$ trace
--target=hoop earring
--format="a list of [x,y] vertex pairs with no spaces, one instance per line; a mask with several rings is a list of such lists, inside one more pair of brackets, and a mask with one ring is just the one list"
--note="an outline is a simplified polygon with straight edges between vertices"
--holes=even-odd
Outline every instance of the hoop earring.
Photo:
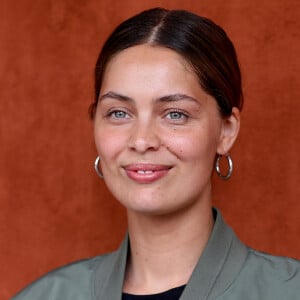
[[99,177],[103,179],[104,177],[102,173],[99,169],[99,166],[100,158],[98,155],[94,163],[94,168]]
[[231,177],[233,169],[233,162],[229,154],[223,155],[225,156],[224,157],[227,159],[228,166],[228,170],[226,174],[224,176],[221,172],[220,167],[220,161],[223,156],[219,154],[216,160],[215,169],[218,176],[223,180],[227,180]]

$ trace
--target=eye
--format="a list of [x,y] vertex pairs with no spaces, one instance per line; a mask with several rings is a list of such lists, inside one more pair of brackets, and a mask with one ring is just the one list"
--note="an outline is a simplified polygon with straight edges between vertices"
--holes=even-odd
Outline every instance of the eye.
[[113,118],[116,119],[122,119],[129,118],[129,117],[128,113],[125,112],[121,110],[115,110],[110,112],[109,112],[108,116]]
[[166,116],[166,118],[173,120],[179,120],[186,119],[188,117],[186,113],[179,111],[173,111],[169,112]]

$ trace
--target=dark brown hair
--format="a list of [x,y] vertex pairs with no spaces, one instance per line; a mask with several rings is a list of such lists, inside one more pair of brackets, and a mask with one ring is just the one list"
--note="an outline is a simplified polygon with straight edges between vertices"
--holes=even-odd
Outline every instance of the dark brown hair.
[[134,46],[144,44],[169,48],[181,55],[190,65],[199,79],[199,84],[207,93],[215,98],[223,116],[230,116],[233,106],[242,109],[243,99],[241,84],[241,75],[234,46],[223,29],[208,19],[183,10],[168,10],[160,8],[155,8],[143,12],[125,21],[118,26],[108,38],[101,51],[96,64],[95,73],[95,98],[93,103],[90,108],[90,114],[93,119],[95,112],[106,66],[113,56],[125,49]]

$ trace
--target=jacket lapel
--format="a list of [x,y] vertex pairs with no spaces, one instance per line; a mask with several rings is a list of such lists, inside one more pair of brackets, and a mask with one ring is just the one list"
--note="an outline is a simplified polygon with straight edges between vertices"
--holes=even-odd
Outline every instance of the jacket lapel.
[[95,273],[94,283],[95,299],[100,300],[121,300],[122,296],[122,291],[125,273],[128,249],[128,242],[129,244],[128,234],[127,233],[119,249],[111,254],[107,254],[107,257],[104,257],[103,261],[96,270]]
[[216,210],[214,210],[215,218],[215,222],[213,230],[209,240],[200,258],[182,295],[181,295],[180,300],[202,300],[215,299],[218,295],[222,294],[235,279],[243,265],[248,252],[247,248],[239,241],[230,227],[225,224],[220,213]]

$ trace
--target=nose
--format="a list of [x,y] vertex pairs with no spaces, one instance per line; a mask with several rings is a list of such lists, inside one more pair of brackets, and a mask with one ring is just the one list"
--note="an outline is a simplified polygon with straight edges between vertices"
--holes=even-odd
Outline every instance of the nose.
[[158,134],[158,130],[155,128],[155,124],[150,124],[150,122],[139,122],[133,126],[131,135],[130,136],[128,144],[128,147],[132,150],[136,151],[140,153],[144,153],[148,151],[156,151],[160,146],[160,139]]

